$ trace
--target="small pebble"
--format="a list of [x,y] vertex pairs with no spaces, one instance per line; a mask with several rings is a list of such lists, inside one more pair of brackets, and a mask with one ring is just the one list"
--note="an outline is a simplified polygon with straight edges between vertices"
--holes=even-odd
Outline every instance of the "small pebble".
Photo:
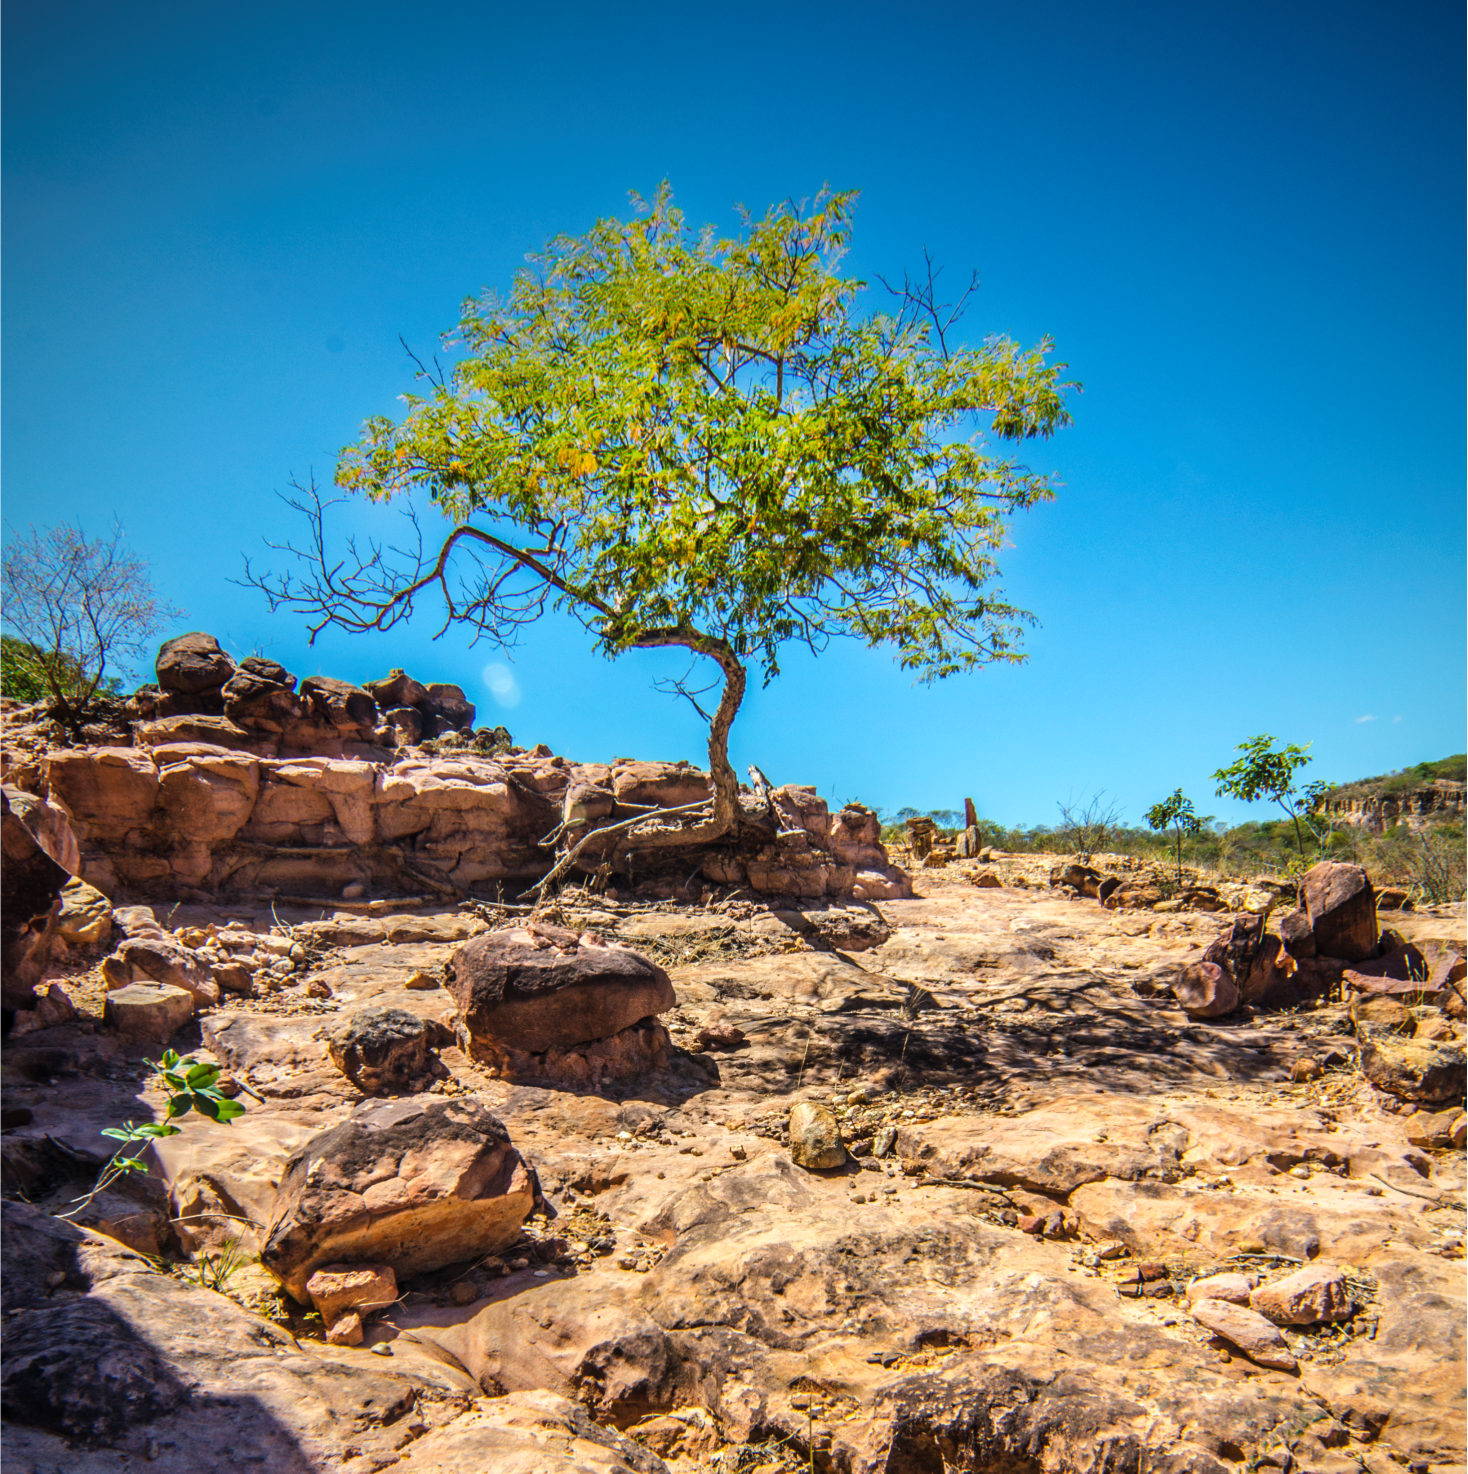
[[371,1346],[370,1351],[374,1354],[381,1356],[392,1356],[393,1352],[389,1343],[385,1342],[378,1342]]

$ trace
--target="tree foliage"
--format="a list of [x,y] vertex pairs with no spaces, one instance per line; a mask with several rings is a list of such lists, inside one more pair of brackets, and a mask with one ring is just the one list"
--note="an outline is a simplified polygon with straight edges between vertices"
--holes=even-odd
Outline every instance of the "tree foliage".
[[[1232,764],[1213,773],[1217,793],[1247,802],[1269,799],[1277,804],[1292,820],[1300,854],[1304,856],[1304,842],[1300,819],[1314,810],[1330,787],[1325,782],[1313,782],[1300,788],[1296,782],[1296,773],[1313,760],[1306,749],[1292,744],[1275,749],[1272,734],[1262,734],[1245,740],[1237,748],[1243,755]],[[1317,831],[1316,836],[1323,848],[1328,835],[1328,826],[1324,838]]]
[[[856,194],[824,192],[808,207],[782,203],[727,237],[689,226],[665,185],[628,220],[603,219],[584,235],[557,237],[516,276],[508,291],[470,298],[445,349],[455,356],[449,371],[423,365],[403,418],[372,417],[336,466],[336,487],[378,501],[405,499],[416,527],[406,548],[349,545],[345,559],[327,552],[324,500],[313,486],[297,488],[313,532],[296,574],[247,576],[280,604],[305,612],[313,628],[388,629],[435,595],[447,620],[504,643],[552,606],[580,620],[606,655],[677,645],[718,662],[723,690],[709,723],[717,818],[732,822],[738,788],[727,760],[727,731],[742,698],[747,662],[773,678],[788,643],[819,651],[836,635],[887,648],[921,680],[936,680],[995,661],[1017,661],[1028,613],[1006,602],[995,582],[1009,515],[1052,497],[1052,484],[991,444],[1047,437],[1070,420],[1049,339],[1027,350],[1004,336],[962,347],[954,334],[969,293],[943,303],[935,270],[888,291],[883,310],[858,310],[865,283],[841,273]],[[424,503],[451,524],[446,536],[425,543],[418,511]]]
[[31,529],[7,542],[0,565],[5,625],[11,633],[4,650],[6,694],[31,693],[30,699],[50,699],[53,717],[77,733],[99,693],[115,689],[108,673],[141,656],[149,636],[180,612],[163,602],[151,586],[145,562],[126,553],[120,526],[109,537],[89,540],[80,527],[63,523],[50,529]]
[[1176,845],[1176,861],[1179,885],[1182,881],[1182,842],[1184,834],[1195,835],[1202,831],[1206,821],[1197,814],[1193,802],[1178,788],[1167,798],[1148,809],[1144,817],[1149,827],[1155,831],[1163,831],[1170,827],[1174,829]]

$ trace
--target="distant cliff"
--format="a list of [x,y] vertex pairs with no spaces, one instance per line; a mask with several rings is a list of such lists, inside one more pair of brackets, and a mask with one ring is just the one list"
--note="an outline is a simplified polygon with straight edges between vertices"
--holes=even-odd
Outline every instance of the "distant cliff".
[[1401,823],[1413,831],[1443,824],[1464,823],[1465,772],[1468,768],[1468,758],[1461,754],[1431,762],[1424,762],[1398,772],[1338,786],[1325,794],[1318,809],[1343,822],[1380,834]]

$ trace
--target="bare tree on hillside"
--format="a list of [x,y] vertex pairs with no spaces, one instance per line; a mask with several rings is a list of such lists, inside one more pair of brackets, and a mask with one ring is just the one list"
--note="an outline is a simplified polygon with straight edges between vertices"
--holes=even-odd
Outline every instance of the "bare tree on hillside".
[[151,586],[146,563],[123,550],[123,528],[115,526],[110,536],[89,541],[80,527],[64,523],[48,529],[31,528],[10,538],[0,559],[4,625],[20,644],[11,646],[17,665],[50,695],[50,713],[76,740],[101,691],[106,691],[109,673],[142,656],[152,634],[182,612],[163,601]]

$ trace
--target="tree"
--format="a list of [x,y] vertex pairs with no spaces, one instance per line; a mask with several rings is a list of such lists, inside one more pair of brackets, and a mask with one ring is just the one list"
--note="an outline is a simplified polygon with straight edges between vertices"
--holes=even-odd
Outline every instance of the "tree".
[[1162,831],[1171,826],[1175,831],[1178,884],[1182,885],[1182,870],[1181,859],[1183,834],[1194,835],[1202,831],[1205,820],[1197,815],[1192,801],[1185,796],[1179,787],[1166,799],[1151,807],[1144,816],[1146,822],[1153,831]]
[[1251,803],[1265,797],[1277,803],[1293,821],[1299,853],[1303,858],[1304,848],[1300,817],[1312,811],[1329,788],[1328,783],[1316,782],[1296,788],[1295,773],[1313,760],[1305,748],[1290,744],[1274,751],[1272,735],[1261,734],[1238,745],[1237,750],[1245,755],[1229,766],[1213,774],[1218,794]]
[[[953,302],[940,301],[936,269],[888,290],[887,311],[857,312],[862,282],[839,274],[856,195],[824,192],[808,207],[780,204],[726,238],[688,227],[666,184],[628,220],[602,219],[586,235],[557,237],[516,276],[508,292],[469,299],[445,348],[459,355],[450,372],[421,364],[402,420],[374,416],[336,465],[335,486],[378,502],[405,497],[411,526],[405,547],[348,543],[345,558],[327,551],[325,500],[312,481],[289,499],[311,527],[306,546],[273,545],[300,560],[296,573],[245,574],[272,602],[307,614],[313,639],[322,629],[389,630],[429,594],[442,598],[444,619],[504,643],[552,606],[579,620],[609,658],[635,648],[680,647],[717,665],[719,696],[710,713],[678,682],[708,723],[713,806],[682,839],[709,840],[744,822],[727,743],[753,661],[768,683],[787,643],[819,651],[836,635],[888,648],[924,682],[1023,656],[1017,647],[1030,614],[1003,601],[995,582],[1007,515],[1051,498],[1051,481],[991,449],[982,433],[1011,443],[1050,435],[1070,420],[1049,339],[1028,350],[1001,336],[964,348],[953,335],[976,281]],[[447,533],[425,542],[417,497],[448,521]]]
[[1073,797],[1067,801],[1056,801],[1063,821],[1056,831],[1065,847],[1075,850],[1083,863],[1089,863],[1094,853],[1102,850],[1107,840],[1121,825],[1121,809],[1117,804],[1106,802],[1105,790],[1096,792],[1089,800],[1078,800]]
[[77,737],[100,692],[109,691],[108,670],[140,657],[150,636],[181,612],[164,603],[151,587],[145,562],[124,552],[120,525],[108,537],[89,541],[80,527],[63,524],[13,537],[0,560],[0,581],[3,585],[4,621],[13,637],[6,650],[6,690],[13,679],[19,687],[49,695],[51,715]]

